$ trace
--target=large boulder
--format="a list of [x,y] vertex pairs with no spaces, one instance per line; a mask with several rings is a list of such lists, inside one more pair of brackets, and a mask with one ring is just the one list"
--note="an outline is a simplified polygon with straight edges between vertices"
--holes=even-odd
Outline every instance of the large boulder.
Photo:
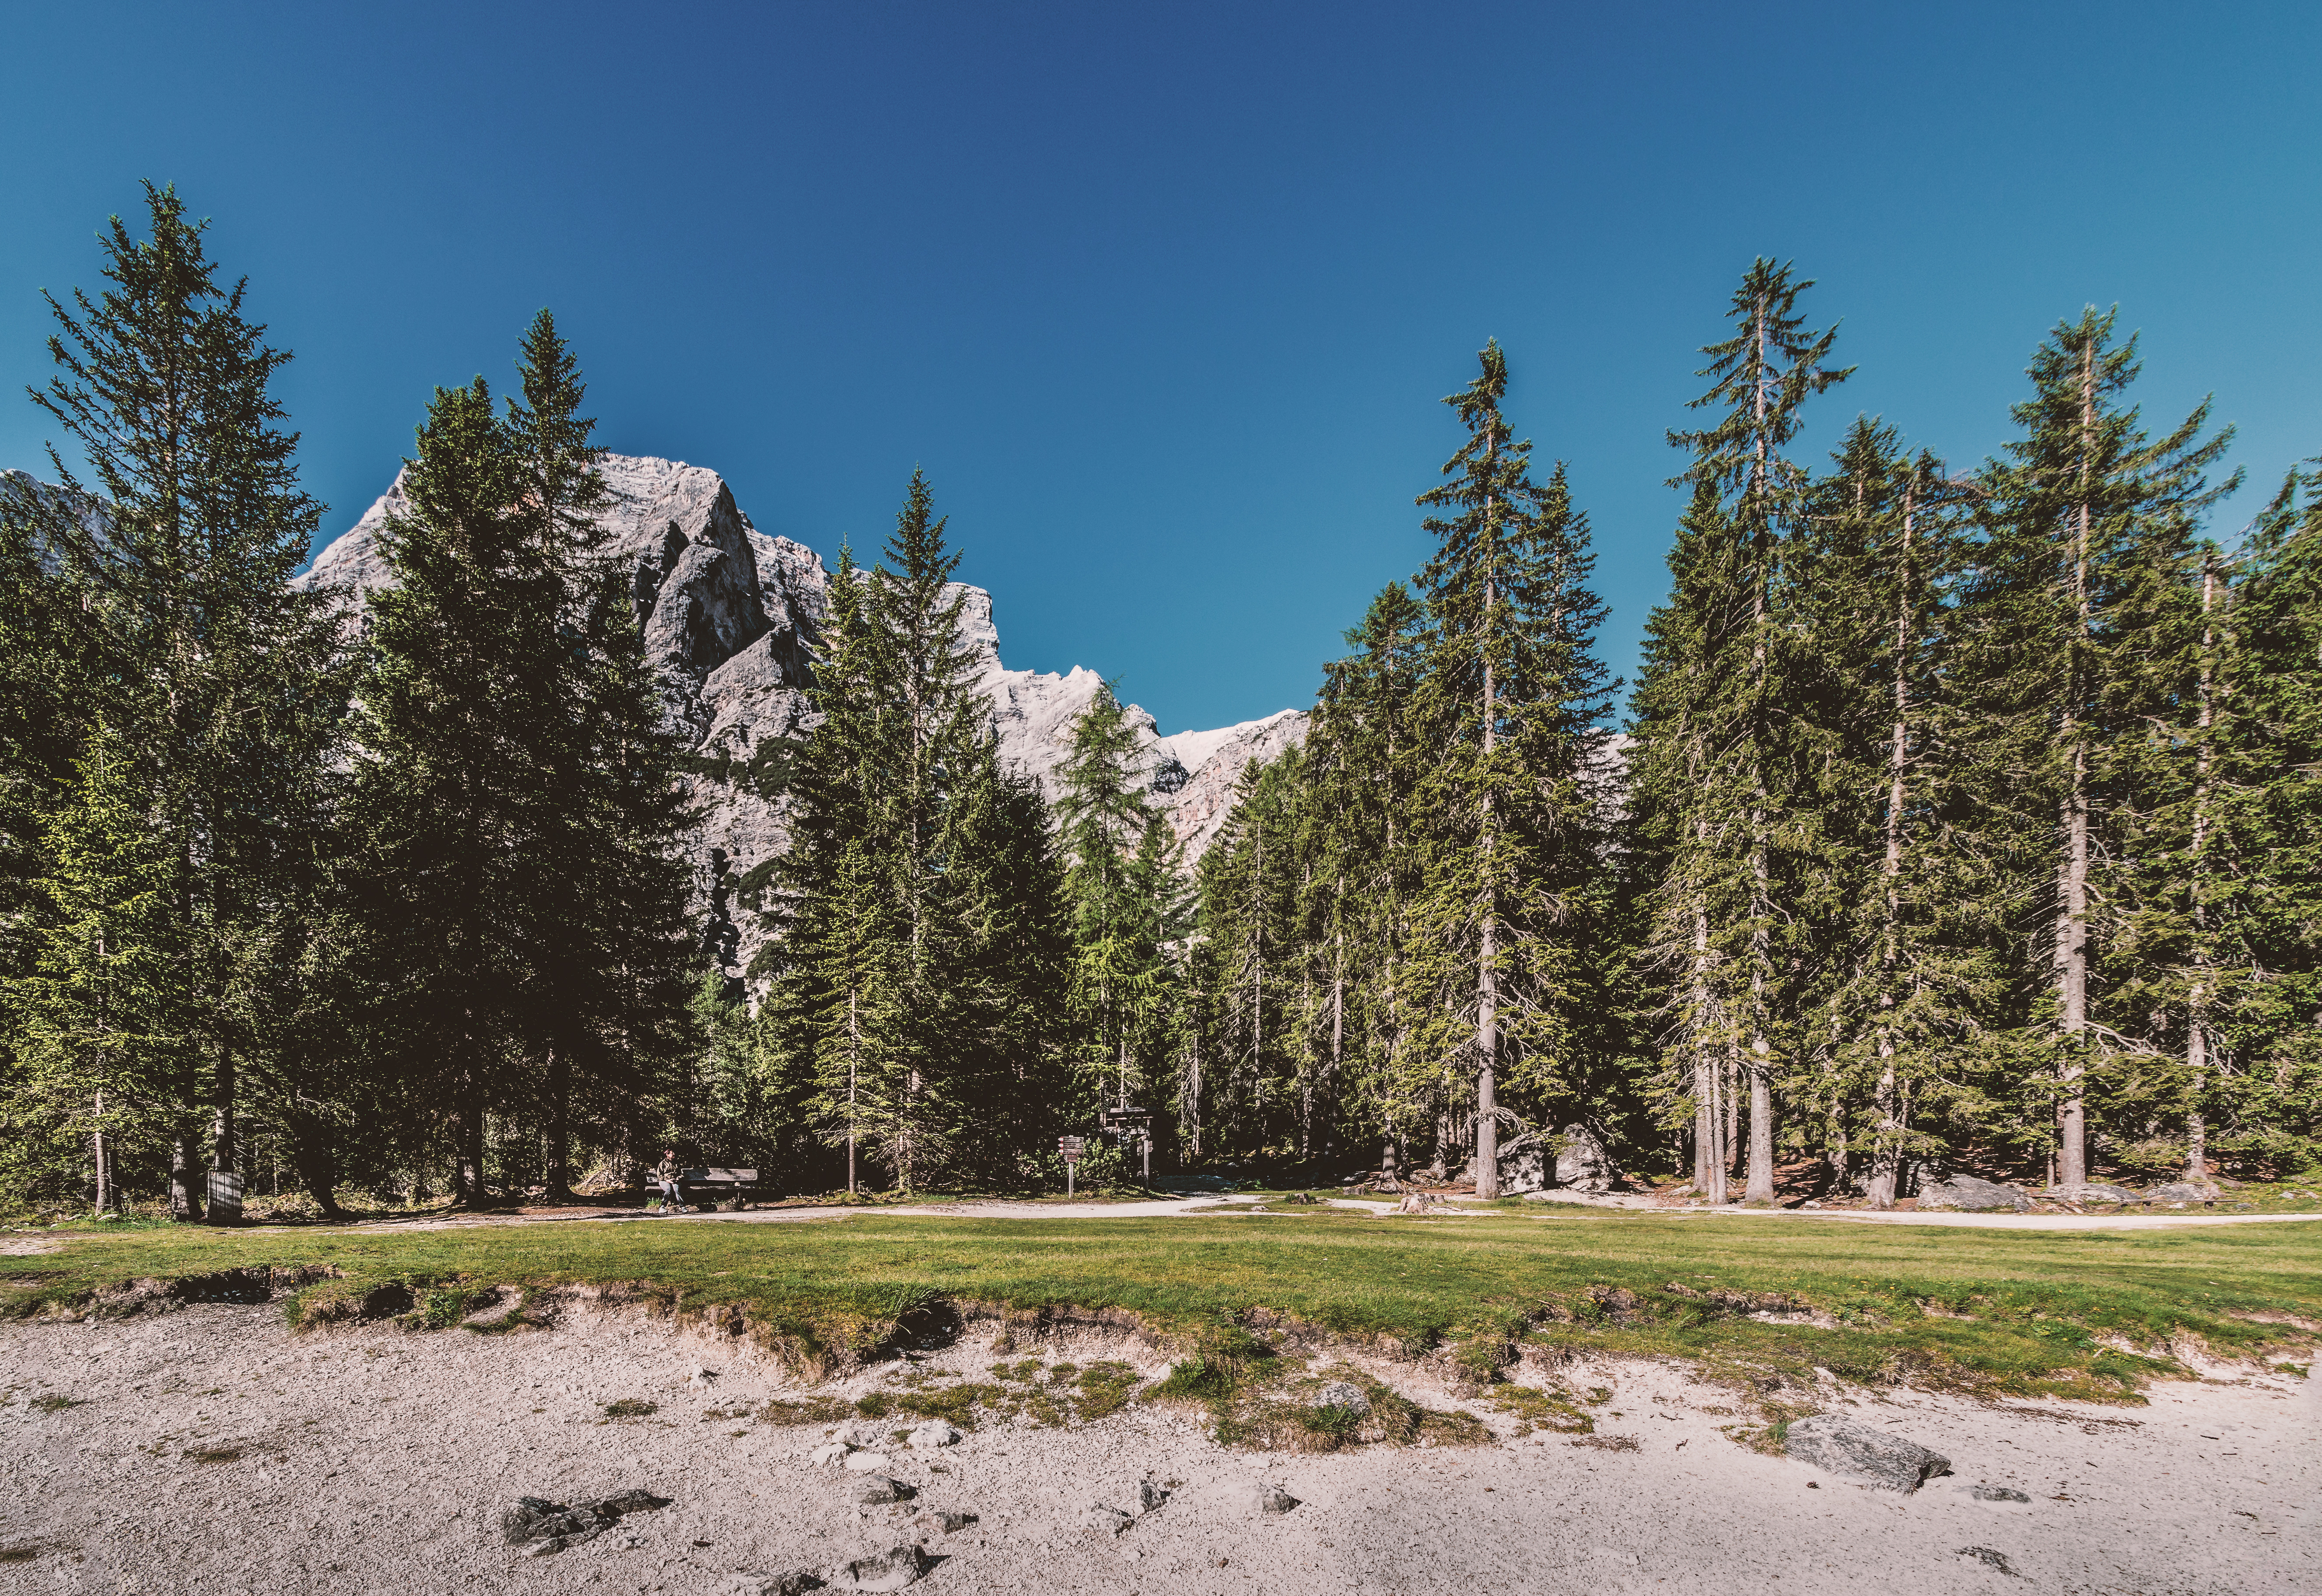
[[2218,1190],[2213,1186],[2188,1181],[2180,1181],[2156,1187],[2144,1196],[2144,1202],[2161,1204],[2196,1203],[2213,1203],[2218,1198]]
[[2145,1200],[2137,1192],[2116,1185],[2100,1182],[2082,1182],[2071,1185],[2061,1185],[2043,1190],[2038,1195],[2044,1200],[2076,1203],[2131,1204]]
[[1500,1189],[1504,1194],[1517,1195],[1544,1190],[1550,1183],[1553,1162],[1547,1147],[1539,1135],[1529,1134],[1519,1136],[1498,1150]]
[[1786,1428],[1785,1444],[1787,1456],[1875,1488],[1906,1493],[1915,1491],[1928,1479],[1951,1473],[1949,1459],[1926,1448],[1842,1415],[1824,1413],[1794,1421]]
[[1965,1211],[2026,1211],[2030,1206],[2030,1199],[2023,1188],[1985,1181],[1970,1175],[1957,1175],[1922,1189],[1917,1199],[1919,1209],[1952,1209]]
[[1575,1124],[1564,1126],[1557,1135],[1555,1183],[1560,1187],[1589,1191],[1609,1191],[1613,1187],[1618,1174],[1610,1154],[1599,1138],[1586,1126]]

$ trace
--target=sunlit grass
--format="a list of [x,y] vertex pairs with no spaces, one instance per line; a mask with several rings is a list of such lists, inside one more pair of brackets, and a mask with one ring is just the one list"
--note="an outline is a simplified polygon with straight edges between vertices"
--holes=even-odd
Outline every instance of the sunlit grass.
[[60,1253],[8,1261],[0,1313],[86,1312],[98,1290],[141,1278],[182,1279],[246,1268],[325,1267],[335,1274],[291,1301],[293,1323],[389,1283],[407,1287],[414,1325],[447,1323],[445,1287],[624,1285],[662,1309],[714,1319],[791,1351],[874,1345],[903,1316],[937,1302],[1016,1311],[1063,1307],[1123,1314],[1185,1342],[1226,1323],[1304,1328],[1410,1356],[1448,1347],[1454,1373],[1487,1383],[1524,1349],[1672,1356],[1742,1384],[1796,1378],[1816,1365],[1860,1382],[2130,1400],[2147,1380],[2177,1373],[2170,1349],[2189,1337],[2221,1357],[2296,1356],[2322,1317],[2322,1227],[2302,1225],[2070,1233],[1863,1226],[1595,1210],[1421,1218],[1307,1208],[1235,1218],[1019,1220],[911,1218],[863,1211],[809,1223],[627,1220],[415,1230],[151,1227],[68,1232]]

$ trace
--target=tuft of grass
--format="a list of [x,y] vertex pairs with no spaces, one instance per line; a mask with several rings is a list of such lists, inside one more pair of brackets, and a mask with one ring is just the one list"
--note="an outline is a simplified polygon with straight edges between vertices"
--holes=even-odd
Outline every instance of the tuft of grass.
[[1591,1434],[1574,1438],[1567,1444],[1576,1447],[1583,1447],[1618,1452],[1635,1452],[1640,1450],[1640,1441],[1632,1435],[1610,1436]]
[[602,1405],[602,1410],[607,1419],[611,1420],[647,1417],[658,1411],[658,1404],[643,1399],[624,1398]]
[[757,1410],[755,1417],[762,1421],[777,1426],[791,1426],[836,1423],[851,1416],[854,1410],[848,1404],[824,1397],[809,1397],[800,1400],[772,1399]]
[[239,1448],[187,1449],[181,1455],[189,1460],[200,1464],[220,1464],[238,1461],[242,1455]]
[[74,1399],[59,1394],[43,1393],[31,1398],[30,1406],[42,1412],[53,1413],[85,1405],[83,1400]]

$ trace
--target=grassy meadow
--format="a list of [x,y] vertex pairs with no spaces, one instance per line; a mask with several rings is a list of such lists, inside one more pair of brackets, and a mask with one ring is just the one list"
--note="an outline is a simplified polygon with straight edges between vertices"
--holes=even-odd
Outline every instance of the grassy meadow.
[[864,1209],[798,1224],[706,1218],[586,1220],[442,1228],[112,1226],[53,1230],[59,1251],[5,1261],[0,1316],[114,1312],[167,1281],[177,1297],[235,1297],[237,1271],[273,1271],[245,1300],[272,1293],[296,1327],[367,1318],[453,1332],[488,1287],[515,1285],[532,1297],[596,1286],[760,1340],[809,1376],[851,1365],[914,1316],[1075,1309],[1134,1319],[1190,1351],[1256,1328],[1319,1347],[1335,1343],[1448,1360],[1458,1375],[1488,1385],[1518,1363],[1595,1353],[1680,1358],[1741,1389],[1775,1391],[1823,1368],[1861,1384],[2135,1402],[2149,1381],[2189,1374],[2174,1354],[2190,1345],[2221,1357],[2302,1364],[2322,1318],[2322,1223],[2065,1232],[1882,1226],[1597,1210],[1417,1218],[1313,1208],[1230,1218],[994,1220],[890,1217]]

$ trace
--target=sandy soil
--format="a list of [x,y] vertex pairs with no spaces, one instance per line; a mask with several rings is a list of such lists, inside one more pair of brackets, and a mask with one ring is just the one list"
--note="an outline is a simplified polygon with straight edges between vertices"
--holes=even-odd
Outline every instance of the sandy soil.
[[[920,1489],[909,1507],[856,1509],[846,1473],[807,1461],[824,1432],[736,1417],[790,1386],[744,1346],[676,1332],[639,1314],[569,1314],[556,1327],[501,1336],[367,1328],[292,1336],[274,1307],[204,1306],[124,1321],[0,1327],[0,1592],[729,1592],[742,1570],[824,1569],[909,1537],[941,1559],[915,1590],[947,1593],[1648,1592],[1697,1586],[1806,1592],[2290,1593],[2322,1591],[2322,1382],[2242,1373],[2157,1388],[2150,1408],[1984,1407],[1928,1396],[1886,1402],[1833,1391],[1831,1404],[1946,1454],[1956,1472],[1907,1498],[1865,1490],[1727,1440],[1724,1394],[1658,1364],[1567,1370],[1568,1384],[1609,1388],[1599,1434],[1634,1438],[1635,1452],[1594,1449],[1537,1435],[1482,1446],[1305,1455],[1220,1450],[1186,1410],[1138,1408],[1080,1428],[987,1428],[937,1454],[894,1449],[891,1473]],[[580,1501],[635,1486],[674,1500],[589,1545],[524,1561],[495,1533],[499,1506],[520,1492]],[[1157,1374],[1162,1355],[1132,1341],[1081,1339],[1017,1349],[1010,1356],[1122,1356]],[[1174,1483],[1171,1500],[1117,1537],[1088,1525],[1092,1502],[1134,1509],[1142,1479]],[[928,1360],[982,1376],[994,1359],[986,1328]],[[1452,1405],[1412,1366],[1376,1363],[1375,1373],[1430,1406]],[[979,1522],[948,1536],[909,1526],[927,1508],[969,1510]],[[1250,1497],[1261,1481],[1303,1499],[1287,1516],[1261,1517]],[[1963,1489],[1980,1481],[2022,1488],[2030,1505],[1980,1503]],[[659,1404],[650,1418],[606,1422],[600,1405],[627,1397]],[[1977,1546],[2003,1554],[2025,1584],[1961,1552]],[[891,1370],[866,1371],[837,1391],[868,1390]]]

